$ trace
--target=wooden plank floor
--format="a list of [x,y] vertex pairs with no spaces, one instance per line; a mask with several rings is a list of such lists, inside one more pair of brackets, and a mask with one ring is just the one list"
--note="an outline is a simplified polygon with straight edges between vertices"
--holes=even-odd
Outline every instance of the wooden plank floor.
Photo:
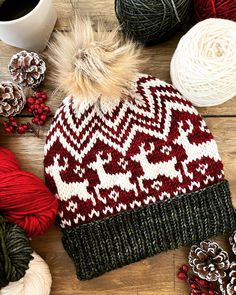
[[[187,247],[161,254],[111,272],[90,281],[81,282],[76,279],[74,265],[63,249],[61,242],[61,232],[55,225],[45,236],[37,238],[32,242],[34,248],[49,264],[53,279],[51,295],[106,295],[110,294],[129,295],[169,295],[176,294],[181,295],[188,294],[187,288],[183,282],[179,282],[176,278],[176,273],[179,265],[186,261],[189,248]],[[236,137],[236,98],[220,106],[208,108],[202,108],[198,111],[205,117],[208,125],[215,136],[225,167],[226,176],[230,182],[235,207],[236,205],[236,151],[235,147]],[[47,131],[49,127],[49,122],[41,130],[40,139],[28,134],[21,136],[16,135],[8,136],[0,129],[0,144],[12,150],[22,162],[22,168],[31,171],[43,179],[43,148]],[[82,15],[89,15],[94,19],[105,18],[112,22],[117,23],[114,12],[114,0],[54,0],[58,13],[58,21],[55,29],[65,31],[69,30],[69,22],[73,17],[75,11]],[[171,40],[153,47],[143,49],[143,56],[150,57],[151,61],[142,68],[143,72],[152,74],[170,83],[169,66],[171,57],[182,33],[177,33]],[[6,45],[0,42],[0,67],[1,79],[10,79],[7,70],[7,65],[12,55],[19,50]],[[50,93],[48,103],[54,113],[63,98],[60,94],[53,94],[53,88],[46,78],[42,88]],[[227,237],[220,237],[216,239],[227,249]],[[31,120],[23,112],[21,121]]]

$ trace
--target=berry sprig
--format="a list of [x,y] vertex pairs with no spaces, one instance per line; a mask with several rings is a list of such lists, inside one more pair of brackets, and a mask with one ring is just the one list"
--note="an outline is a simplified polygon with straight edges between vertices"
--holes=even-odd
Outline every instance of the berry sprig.
[[47,119],[47,117],[51,112],[50,108],[45,104],[46,99],[47,101],[47,96],[46,92],[41,91],[37,91],[34,95],[27,98],[27,107],[28,111],[34,115],[34,119],[33,117],[32,122],[33,123],[40,126],[44,125]]
[[17,122],[15,118],[11,116],[8,119],[8,121],[3,121],[3,123],[2,124],[5,131],[6,132],[10,134],[12,134],[16,132],[19,134],[23,134],[27,132],[33,133],[38,137],[39,137],[39,133],[38,130],[35,129],[32,124],[28,123],[21,123]]
[[189,286],[190,290],[189,295],[220,295],[220,293],[218,291],[214,290],[213,285],[212,283],[206,280],[200,278],[196,276],[189,274],[189,266],[185,264],[180,267],[177,275],[179,279],[187,282]]
[[[29,112],[35,116],[31,119],[32,123],[40,126],[44,125],[47,119],[48,115],[50,115],[51,111],[49,107],[44,103],[47,99],[47,93],[42,91],[38,91],[33,94],[27,98],[26,106],[28,111]],[[35,136],[39,137],[39,130],[34,128],[32,124],[28,122],[26,123],[18,123],[14,116],[10,116],[9,118],[8,116],[8,121],[3,121],[2,125],[5,131],[6,132],[10,134],[14,133],[23,134],[27,132],[30,132],[35,134]]]

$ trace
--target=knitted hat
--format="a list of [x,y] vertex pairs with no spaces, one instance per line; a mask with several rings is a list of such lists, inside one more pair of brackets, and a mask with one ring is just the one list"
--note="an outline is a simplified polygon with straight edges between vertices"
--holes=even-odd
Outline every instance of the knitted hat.
[[130,42],[122,44],[115,31],[108,33],[100,31],[93,33],[90,21],[78,21],[68,36],[58,32],[55,44],[51,46],[52,50],[51,58],[55,66],[55,73],[58,84],[68,95],[56,113],[47,137],[45,148],[45,176],[48,187],[59,198],[59,221],[63,234],[62,240],[65,248],[75,263],[77,274],[80,279],[90,279],[111,270],[166,250],[173,249],[200,241],[211,236],[233,231],[236,227],[235,214],[232,206],[228,184],[224,177],[223,167],[214,138],[195,108],[187,101],[170,85],[150,75],[137,74],[139,50]]

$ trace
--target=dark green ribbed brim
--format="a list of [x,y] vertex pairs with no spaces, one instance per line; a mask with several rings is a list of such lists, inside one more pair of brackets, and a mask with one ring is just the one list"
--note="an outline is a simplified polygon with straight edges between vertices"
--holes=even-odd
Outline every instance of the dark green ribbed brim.
[[62,240],[65,248],[74,261],[78,278],[82,280],[90,279],[103,273],[164,251],[181,247],[185,245],[192,244],[213,236],[231,232],[236,229],[236,216],[231,202],[230,193],[227,180],[198,191],[180,196],[163,202],[159,202],[128,212],[121,213],[117,215],[87,224],[82,225],[72,229],[63,230],[63,236]]

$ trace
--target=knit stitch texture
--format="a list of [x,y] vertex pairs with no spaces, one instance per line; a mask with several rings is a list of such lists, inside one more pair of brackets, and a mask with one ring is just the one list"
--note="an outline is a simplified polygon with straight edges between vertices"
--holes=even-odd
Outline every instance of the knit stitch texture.
[[205,122],[194,107],[187,101],[170,85],[152,76],[141,75],[133,83],[132,90],[128,99],[105,103],[100,100],[94,103],[84,101],[78,105],[74,97],[67,97],[56,113],[48,134],[45,150],[45,179],[49,188],[59,198],[59,223],[63,231],[63,245],[75,262],[78,278],[89,279],[108,271],[169,249],[174,249],[212,236],[230,232],[235,229],[235,214],[232,206],[228,184],[224,178],[223,165],[217,149],[216,143]]

